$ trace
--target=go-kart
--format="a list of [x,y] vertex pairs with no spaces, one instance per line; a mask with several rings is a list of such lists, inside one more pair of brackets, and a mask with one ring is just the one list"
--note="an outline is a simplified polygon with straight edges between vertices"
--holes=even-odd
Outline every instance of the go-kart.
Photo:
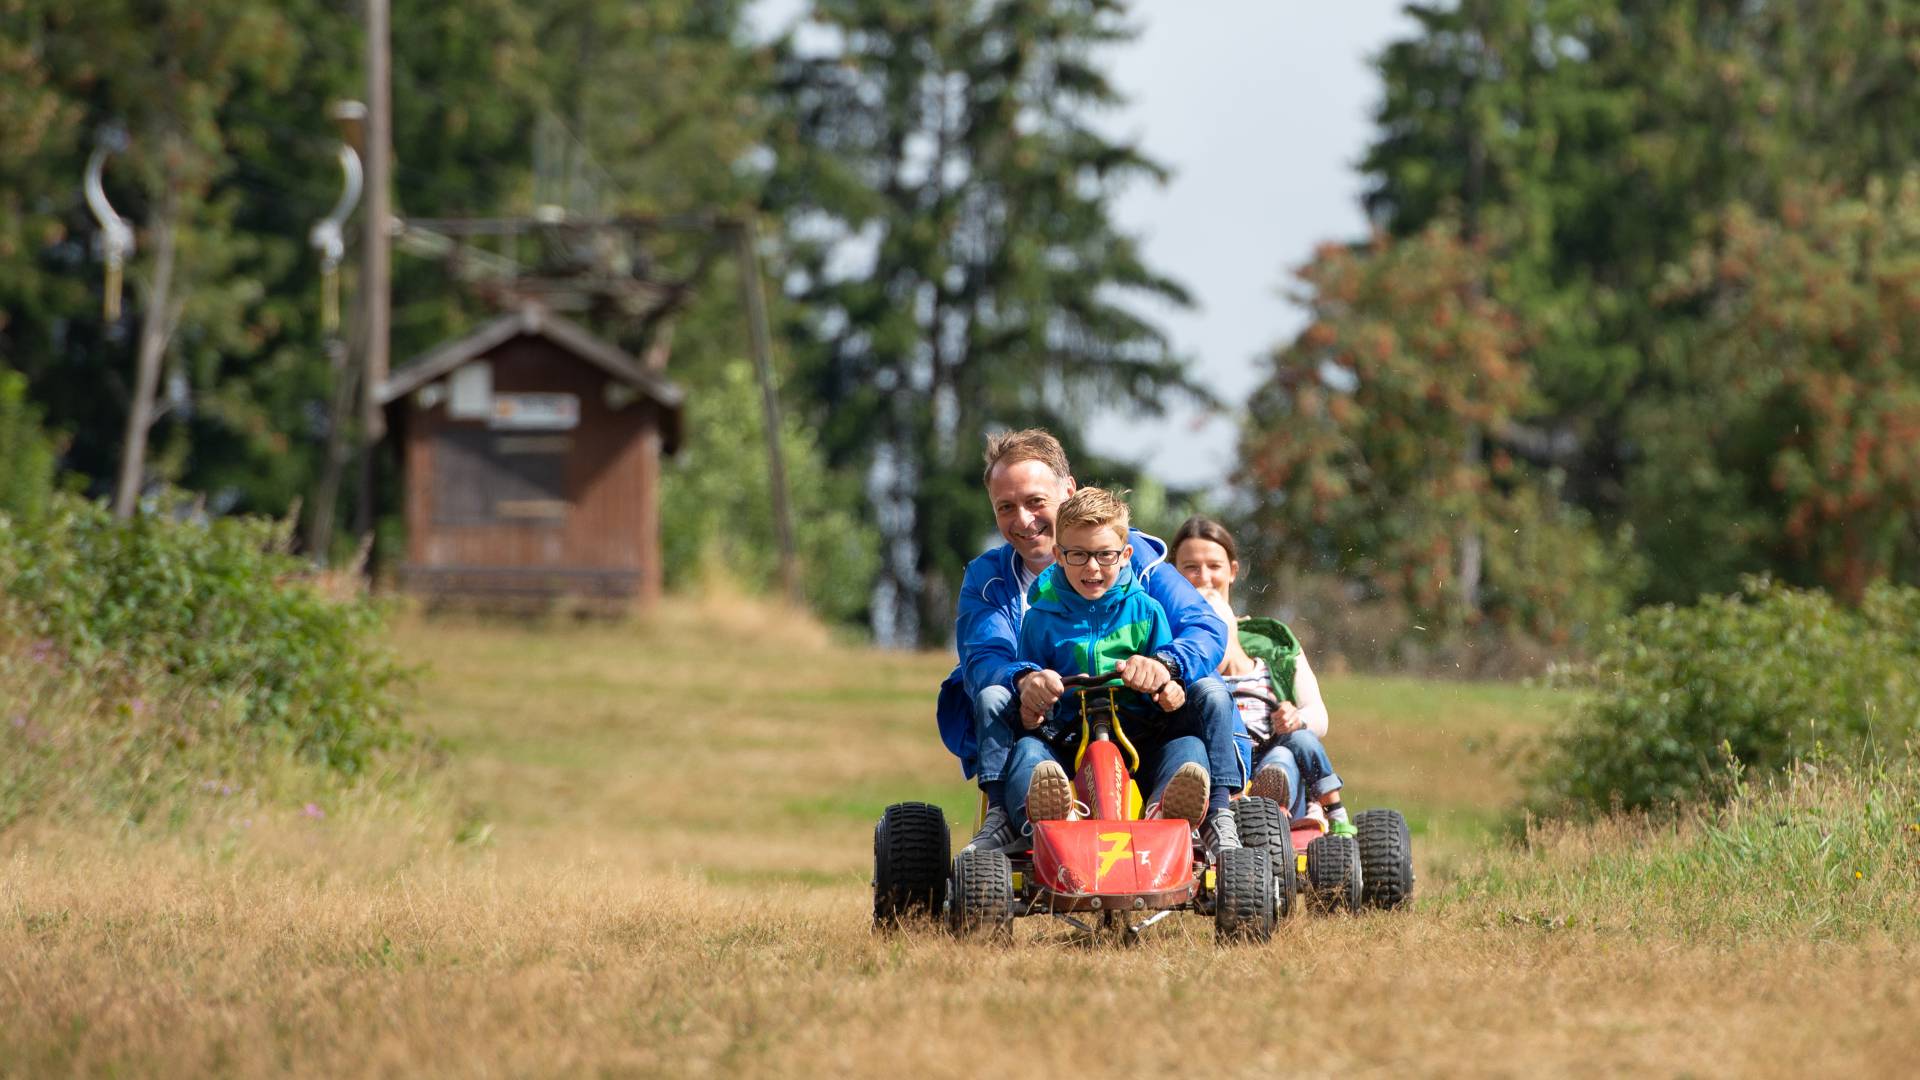
[[1189,910],[1213,917],[1219,941],[1267,940],[1285,903],[1291,904],[1292,859],[1283,874],[1274,873],[1268,844],[1223,850],[1215,863],[1195,843],[1191,825],[1183,819],[1142,819],[1142,797],[1131,776],[1140,758],[1127,738],[1116,707],[1117,671],[1103,675],[1066,677],[1063,682],[1078,695],[1078,730],[1043,727],[1042,732],[1057,748],[1075,750],[1074,789],[1089,812],[1082,819],[1033,822],[1031,852],[965,851],[949,862],[949,832],[940,808],[922,802],[888,806],[875,828],[874,918],[877,926],[891,926],[917,918],[942,918],[950,931],[963,936],[1010,936],[1015,917],[1052,915],[1090,934],[1106,932],[1130,941],[1174,911]]
[[1325,817],[1307,814],[1296,819],[1271,799],[1247,795],[1234,803],[1236,821],[1243,846],[1266,850],[1278,882],[1282,918],[1291,913],[1301,895],[1316,909],[1328,912],[1399,908],[1411,900],[1414,882],[1410,833],[1403,815],[1395,809],[1371,809],[1355,815],[1356,836],[1330,835]]

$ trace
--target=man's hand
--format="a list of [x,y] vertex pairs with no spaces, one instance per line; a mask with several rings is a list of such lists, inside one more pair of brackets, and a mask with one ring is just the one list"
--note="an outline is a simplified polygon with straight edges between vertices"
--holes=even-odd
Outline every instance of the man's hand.
[[1177,681],[1170,679],[1162,687],[1160,691],[1154,695],[1152,700],[1164,711],[1169,713],[1177,711],[1182,708],[1186,700],[1184,690]]
[[1021,723],[1028,730],[1033,730],[1043,723],[1055,704],[1063,694],[1065,689],[1061,676],[1053,670],[1045,669],[1024,674],[1016,683],[1020,698]]
[[1301,729],[1304,725],[1301,709],[1292,701],[1281,701],[1273,715],[1274,731],[1280,735],[1285,735]]
[[1171,674],[1167,666],[1150,656],[1135,655],[1122,662],[1118,669],[1127,688],[1150,696],[1158,694],[1171,680]]

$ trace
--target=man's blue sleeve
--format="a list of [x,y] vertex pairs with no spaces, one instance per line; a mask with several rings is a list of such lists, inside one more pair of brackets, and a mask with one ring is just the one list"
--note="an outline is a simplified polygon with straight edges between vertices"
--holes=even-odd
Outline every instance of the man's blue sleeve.
[[1016,661],[1008,668],[1004,677],[1009,681],[1029,671],[1053,667],[1047,646],[1041,618],[1031,616],[1023,621],[1019,631]]
[[1148,576],[1146,590],[1166,611],[1173,639],[1163,650],[1181,666],[1180,678],[1186,684],[1216,672],[1226,653],[1226,627],[1210,605],[1186,579],[1166,563],[1160,563]]
[[[982,557],[968,566],[958,600],[955,633],[955,641],[967,694],[974,698],[986,687],[1001,684],[1012,678],[1017,661],[1017,627],[1004,606],[992,603],[986,596],[986,589],[996,576],[990,560]],[[1013,583],[1002,583],[1010,589]]]

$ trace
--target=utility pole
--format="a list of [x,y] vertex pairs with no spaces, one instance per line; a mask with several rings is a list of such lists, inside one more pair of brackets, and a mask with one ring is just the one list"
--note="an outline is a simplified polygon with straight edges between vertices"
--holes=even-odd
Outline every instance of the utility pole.
[[772,371],[770,332],[760,273],[754,224],[752,217],[744,217],[733,225],[743,302],[748,318],[753,357],[762,391],[764,424],[769,464],[769,477],[780,552],[781,577],[788,599],[798,606],[804,599],[800,578],[780,436],[781,425],[778,400]]
[[363,536],[371,531],[375,448],[386,432],[378,394],[388,375],[390,334],[390,246],[392,145],[389,0],[367,0],[367,68],[368,88],[365,155],[367,208],[364,223],[362,291],[365,315],[365,340],[360,382],[363,412],[362,480],[354,529]]

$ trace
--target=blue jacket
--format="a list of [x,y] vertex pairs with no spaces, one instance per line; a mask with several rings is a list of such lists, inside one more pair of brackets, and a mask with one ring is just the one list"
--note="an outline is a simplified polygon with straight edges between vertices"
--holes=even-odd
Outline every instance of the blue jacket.
[[[1017,650],[1021,613],[1015,548],[1004,543],[973,559],[966,568],[958,604],[954,641],[961,661],[941,686],[935,713],[943,743],[960,759],[964,773],[970,777],[977,771],[977,750],[971,702],[985,687],[1009,683],[1019,659]],[[1186,684],[1216,671],[1226,651],[1226,626],[1186,579],[1164,563],[1168,552],[1164,541],[1135,529],[1128,536],[1134,551],[1131,566],[1138,584],[1165,609],[1173,639],[1158,651],[1175,661]]]

